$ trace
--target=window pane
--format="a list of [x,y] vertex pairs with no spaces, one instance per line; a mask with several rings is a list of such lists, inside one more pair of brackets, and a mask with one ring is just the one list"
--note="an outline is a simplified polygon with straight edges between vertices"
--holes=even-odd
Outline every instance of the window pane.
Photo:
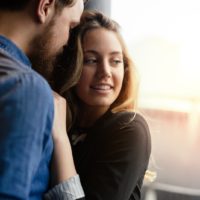
[[158,176],[156,182],[162,184],[171,185],[178,191],[177,186],[183,188],[182,192],[191,191],[200,196],[200,158],[199,154],[200,148],[200,0],[131,0],[116,1],[112,0],[112,4],[111,17],[117,21],[122,26],[122,33],[128,45],[130,51],[138,69],[140,77],[140,86],[139,105],[149,122],[151,130],[153,147],[152,155],[153,161],[150,166],[154,168]]

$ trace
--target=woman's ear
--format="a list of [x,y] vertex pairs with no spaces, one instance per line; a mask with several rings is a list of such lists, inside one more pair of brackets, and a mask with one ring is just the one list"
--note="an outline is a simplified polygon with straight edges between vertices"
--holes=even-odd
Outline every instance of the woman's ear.
[[55,11],[55,0],[40,0],[38,1],[37,10],[37,15],[40,22],[40,23],[44,23],[49,20],[52,16],[52,15]]

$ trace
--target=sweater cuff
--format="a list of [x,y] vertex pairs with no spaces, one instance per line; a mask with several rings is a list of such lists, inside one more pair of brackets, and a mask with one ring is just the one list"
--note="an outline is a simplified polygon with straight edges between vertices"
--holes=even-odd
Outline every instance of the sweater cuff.
[[81,184],[80,180],[79,175],[74,175],[76,176],[71,177],[67,180],[55,186],[49,191],[44,195],[44,199],[47,200],[57,200],[55,199],[64,200],[74,200],[79,199],[85,196]]

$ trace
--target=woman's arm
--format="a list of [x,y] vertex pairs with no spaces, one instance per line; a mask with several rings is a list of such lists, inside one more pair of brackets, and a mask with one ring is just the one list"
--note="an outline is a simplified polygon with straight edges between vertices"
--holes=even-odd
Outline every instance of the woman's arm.
[[57,200],[55,199],[63,200],[67,200],[84,199],[84,192],[83,192],[79,177],[76,171],[72,155],[71,146],[67,135],[66,128],[66,110],[67,108],[65,99],[56,93],[54,91],[54,106],[55,108],[53,130],[53,138],[54,148],[51,166],[51,185],[53,187],[45,196],[45,200]]
[[71,146],[67,135],[66,128],[66,108],[67,110],[66,100],[62,97],[56,93],[54,91],[54,105],[55,105],[53,131],[53,136],[54,148],[52,162],[51,170],[52,178],[52,185],[56,185],[59,183],[64,181],[77,174],[74,164],[73,158],[72,155]]

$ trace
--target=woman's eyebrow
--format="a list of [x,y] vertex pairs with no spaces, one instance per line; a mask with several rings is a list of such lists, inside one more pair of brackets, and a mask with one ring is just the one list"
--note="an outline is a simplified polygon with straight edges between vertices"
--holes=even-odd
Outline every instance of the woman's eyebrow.
[[[98,51],[94,50],[90,49],[92,50],[89,49],[87,50],[85,50],[84,53],[90,53],[94,54],[99,55]],[[108,54],[113,55],[120,55],[121,57],[122,53],[121,51],[113,51]]]
[[114,55],[120,55],[121,57],[122,53],[121,51],[114,51],[109,54]]
[[88,49],[89,50],[85,50],[84,53],[91,53],[96,55],[100,55],[99,54],[97,51]]

